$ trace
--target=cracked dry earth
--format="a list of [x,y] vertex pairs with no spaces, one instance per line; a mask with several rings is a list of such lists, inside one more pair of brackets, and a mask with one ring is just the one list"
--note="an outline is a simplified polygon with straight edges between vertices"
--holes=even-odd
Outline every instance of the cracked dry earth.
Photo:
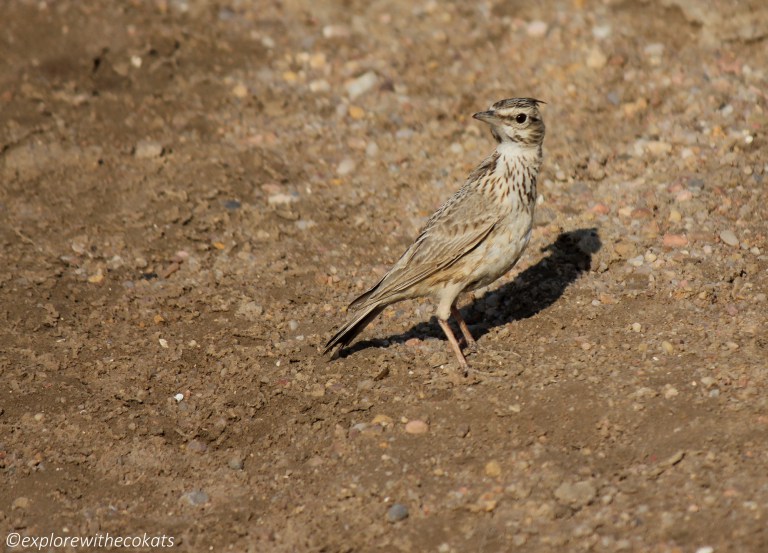
[[[767,168],[768,9],[762,0],[578,0],[461,2],[385,0],[366,2],[136,0],[131,2],[19,1],[4,4],[0,46],[0,524],[3,535],[170,535],[182,551],[320,552],[613,551],[708,553],[768,551],[768,309]],[[428,216],[494,146],[486,128],[470,115],[510,95],[541,98],[548,129],[534,234],[528,251],[512,273],[460,303],[481,348],[468,362],[492,375],[461,380],[428,301],[400,303],[386,311],[339,360],[328,362],[318,351],[345,316],[344,306],[398,258]]]

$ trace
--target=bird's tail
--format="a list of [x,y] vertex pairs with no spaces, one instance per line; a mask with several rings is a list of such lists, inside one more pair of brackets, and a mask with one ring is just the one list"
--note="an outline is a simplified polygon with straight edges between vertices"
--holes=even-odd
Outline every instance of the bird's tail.
[[325,347],[324,354],[326,354],[339,344],[342,348],[347,345],[371,322],[383,311],[386,306],[378,303],[374,303],[361,309],[355,313],[354,317],[344,324],[328,342]]

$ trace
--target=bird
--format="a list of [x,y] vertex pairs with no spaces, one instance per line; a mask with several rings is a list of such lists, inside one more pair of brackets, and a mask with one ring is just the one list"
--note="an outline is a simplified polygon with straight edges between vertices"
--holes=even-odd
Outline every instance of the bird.
[[415,240],[382,278],[367,291],[352,301],[347,310],[352,317],[327,341],[323,354],[336,350],[332,359],[389,305],[408,299],[431,297],[437,304],[436,317],[465,376],[470,370],[461,346],[448,323],[451,314],[455,318],[468,351],[478,351],[477,343],[456,306],[459,294],[489,285],[506,273],[516,264],[529,242],[532,231],[537,194],[536,184],[543,157],[545,126],[538,106],[546,103],[533,98],[510,98],[493,103],[488,110],[472,114],[474,118],[489,125],[497,147],[470,174],[463,185],[428,219]]

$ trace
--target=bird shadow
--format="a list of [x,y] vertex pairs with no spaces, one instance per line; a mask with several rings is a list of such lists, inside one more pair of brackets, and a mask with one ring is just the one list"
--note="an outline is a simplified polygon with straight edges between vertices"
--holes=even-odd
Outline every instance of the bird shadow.
[[[479,338],[498,326],[529,318],[548,308],[560,298],[571,283],[577,280],[582,273],[590,270],[593,256],[602,246],[597,228],[586,228],[562,233],[551,243],[540,251],[548,254],[535,264],[518,274],[514,280],[495,290],[490,291],[459,310],[467,322],[475,338]],[[400,343],[415,337],[432,337],[446,340],[445,336],[434,315],[429,321],[418,323],[406,331],[383,339],[362,340],[345,349],[344,356],[372,347],[385,347],[392,343]]]

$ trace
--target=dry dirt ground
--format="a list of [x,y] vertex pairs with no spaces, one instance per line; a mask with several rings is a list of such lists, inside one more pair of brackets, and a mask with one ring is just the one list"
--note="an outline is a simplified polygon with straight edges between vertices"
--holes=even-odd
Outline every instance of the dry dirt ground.
[[[182,551],[320,552],[615,551],[706,553],[768,551],[768,299],[767,123],[768,7],[763,0],[601,0],[444,2],[275,0],[271,1],[5,1],[0,44],[0,534],[28,536],[165,535]],[[376,280],[414,238],[421,224],[493,147],[487,128],[470,115],[510,95],[541,98],[548,128],[536,226],[530,248],[515,271],[460,304],[481,344],[469,363],[491,375],[461,380],[428,300],[391,307],[339,360],[329,362],[318,353],[353,297]]]

